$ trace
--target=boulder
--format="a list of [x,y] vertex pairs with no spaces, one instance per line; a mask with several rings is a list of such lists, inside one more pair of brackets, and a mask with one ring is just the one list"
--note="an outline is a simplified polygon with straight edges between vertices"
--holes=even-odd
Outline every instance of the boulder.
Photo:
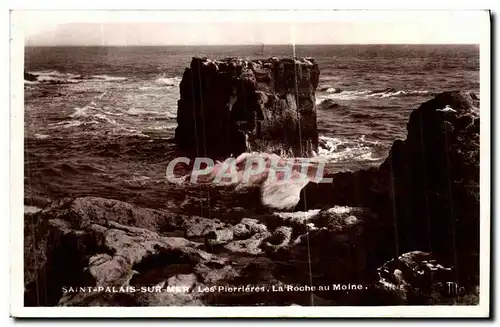
[[251,236],[250,238],[242,240],[235,240],[229,243],[224,246],[225,249],[234,253],[239,253],[252,255],[256,255],[264,253],[261,247],[264,240],[272,235],[268,232],[263,233],[258,233]]
[[260,233],[266,233],[267,231],[267,227],[256,219],[248,218],[243,218],[240,223],[246,226],[249,230],[251,234]]
[[183,223],[185,230],[185,238],[199,237],[203,237],[210,232],[215,230],[219,230],[224,229],[227,225],[216,219],[211,219],[195,216],[193,216],[188,219],[186,219]]
[[27,81],[37,81],[37,75],[35,75],[30,73],[24,72],[24,80]]
[[251,235],[250,228],[249,230],[248,226],[242,223],[239,223],[232,227],[232,229],[233,237],[236,239],[245,239]]
[[291,152],[299,156],[311,155],[317,147],[318,141],[315,100],[315,93],[319,80],[319,67],[313,60],[281,58],[273,58],[256,61],[249,61],[233,58],[218,60],[193,57],[190,67],[185,70],[180,86],[180,98],[178,102],[177,120],[178,126],[175,132],[175,139],[178,145],[198,156],[223,157],[233,154],[234,156],[247,151]]
[[335,109],[341,106],[340,105],[340,104],[336,102],[332,99],[327,98],[320,102],[318,106],[318,109]]
[[205,234],[205,244],[209,247],[215,245],[225,244],[233,240],[234,234],[233,236],[233,232],[231,228],[224,228],[226,229],[214,230],[213,230]]
[[273,232],[271,236],[267,238],[265,243],[264,244],[265,248],[270,250],[275,251],[286,246],[290,243],[293,231],[291,227],[284,226],[280,226]]
[[455,304],[477,305],[479,298],[477,290],[475,288],[468,293],[458,285],[461,285],[454,282],[455,267],[447,267],[438,262],[430,253],[419,251],[412,251],[390,260],[377,269],[378,279],[374,287],[375,293],[373,296],[377,298],[380,304],[420,305]]
[[234,225],[231,229],[233,233],[234,238],[242,240],[242,239],[246,239],[250,237],[255,234],[261,234],[267,232],[267,227],[265,224],[261,223],[256,219],[248,218],[243,218],[240,223]]

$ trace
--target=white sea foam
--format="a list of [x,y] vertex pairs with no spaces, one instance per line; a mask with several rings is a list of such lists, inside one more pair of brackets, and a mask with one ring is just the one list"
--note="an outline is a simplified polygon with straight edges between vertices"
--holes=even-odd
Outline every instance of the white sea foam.
[[166,110],[161,112],[152,110],[147,110],[142,108],[130,107],[126,112],[126,114],[133,116],[151,115],[158,116],[156,119],[175,119],[177,116],[175,112],[167,111]]
[[37,77],[37,83],[78,83],[82,82],[82,76],[77,74],[69,73],[63,73],[53,70],[44,70],[40,71],[34,71],[29,73]]
[[175,130],[177,126],[175,125],[159,125],[161,126],[157,126],[149,127],[149,129],[154,130]]
[[45,75],[60,76],[64,76],[67,74],[54,70],[39,70],[41,71],[36,71],[28,72],[34,75]]
[[[67,129],[68,128],[77,127],[84,124],[84,122],[77,120],[72,120],[74,121],[69,121],[61,122],[53,124],[50,124],[49,127],[51,129],[59,128],[63,128]],[[97,122],[89,122],[86,124],[90,124],[95,123]]]
[[130,135],[130,134],[136,136],[147,138],[149,138],[149,136],[136,129],[123,126],[119,126],[112,129],[112,133],[117,134],[122,134],[124,133]]
[[343,206],[335,206],[327,210],[328,213],[337,214],[347,214],[351,212],[352,210],[352,208],[351,207]]
[[329,89],[328,87],[325,91],[325,92],[330,93],[338,93],[342,92],[339,88],[331,87]]
[[92,75],[91,78],[94,79],[106,81],[123,81],[127,80],[127,77],[112,76],[106,75]]
[[123,116],[123,113],[114,113],[109,111],[103,110],[99,110],[103,113],[107,115],[116,116]]
[[83,117],[87,117],[88,115],[87,110],[88,112],[89,107],[86,106],[81,108],[78,107],[74,108],[75,112],[68,117],[74,118]]
[[166,114],[167,118],[171,119],[175,119],[177,118],[177,114],[174,112],[167,112]]
[[155,82],[156,84],[164,86],[175,86],[179,84],[181,80],[181,78],[179,77],[160,77],[155,80]]
[[33,136],[37,139],[45,139],[50,138],[50,135],[42,134],[35,133]]
[[97,113],[99,114],[95,114],[92,116],[100,120],[108,123],[113,125],[117,125],[117,122],[114,120],[110,118],[103,114]]
[[329,93],[326,95],[318,95],[316,102],[317,105],[321,104],[321,103],[327,99],[338,100],[351,100],[366,96],[371,92],[367,90],[355,90],[353,91],[343,91],[336,93]]
[[389,90],[385,90],[377,92],[373,92],[367,96],[370,97],[378,97],[383,98],[392,97],[409,96],[420,95],[424,95],[429,93],[429,91],[425,90],[399,90],[387,89]]
[[431,92],[427,90],[402,90],[388,89],[375,91],[371,90],[350,90],[340,91],[335,88],[327,88],[324,92],[328,94],[319,94],[317,97],[316,104],[319,105],[323,102],[328,99],[335,100],[350,100],[362,98],[386,98],[397,97],[412,96],[425,95]]
[[128,79],[125,77],[114,76],[104,75],[94,75],[86,77],[80,74],[68,73],[64,73],[54,70],[43,70],[39,71],[34,71],[29,73],[37,77],[37,82],[46,83],[80,83],[86,80],[95,80],[111,82],[123,81]]
[[[119,125],[114,119],[110,118],[104,110],[100,108],[98,108],[96,103],[93,100],[89,105],[82,107],[78,107],[74,108],[75,112],[68,116],[73,120],[69,122],[62,122],[54,124],[50,124],[51,128],[57,128],[58,126],[64,128],[77,127],[83,125],[93,125],[97,124],[106,123],[113,125]],[[117,114],[109,113],[118,116],[122,114]],[[103,95],[101,93],[101,98]]]
[[295,208],[300,199],[300,192],[303,187],[308,184],[309,180],[304,176],[301,180],[300,178],[281,181],[277,181],[270,179],[265,179],[263,184],[261,186],[261,201],[266,206],[282,210]]
[[156,113],[140,108],[131,107],[125,112],[130,115],[137,116],[142,115]]
[[363,134],[359,139],[349,140],[344,140],[332,137],[320,136],[320,140],[317,154],[313,159],[313,161],[341,162],[356,161],[377,161],[383,158],[373,156],[374,147],[380,146],[379,142],[367,140]]

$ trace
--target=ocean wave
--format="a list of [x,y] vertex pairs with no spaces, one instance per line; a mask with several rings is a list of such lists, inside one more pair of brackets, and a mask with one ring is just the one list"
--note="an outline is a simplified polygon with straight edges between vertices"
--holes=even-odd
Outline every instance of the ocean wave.
[[370,94],[370,91],[340,91],[342,92],[334,93],[329,93],[325,95],[318,95],[316,102],[317,105],[321,104],[324,101],[329,99],[330,100],[350,100],[360,98]]
[[163,77],[160,77],[155,80],[155,84],[161,85],[164,86],[176,86],[180,83],[181,79],[182,78],[177,76],[175,77],[167,77],[161,76]]
[[149,138],[149,136],[145,134],[141,131],[133,128],[122,126],[118,126],[114,128],[111,131],[112,134],[123,134],[132,135],[145,138]]
[[322,87],[324,88],[320,88],[319,90],[324,92],[331,93],[339,93],[343,91],[339,88],[331,87]]
[[25,84],[29,85],[44,84],[70,84],[81,83],[87,80],[93,80],[111,82],[115,82],[127,80],[127,78],[123,77],[104,75],[97,75],[85,76],[81,74],[68,73],[64,73],[54,70],[43,70],[37,71],[28,72],[28,74],[34,76],[37,80],[25,80]]
[[113,125],[117,125],[117,122],[115,120],[108,117],[97,108],[96,108],[91,105],[80,108],[75,108],[75,112],[68,117],[75,118],[89,118],[91,122],[92,121],[96,123],[105,122]]
[[74,120],[72,121],[66,121],[50,124],[48,126],[49,129],[53,129],[64,128],[64,129],[81,126],[82,125],[97,124],[97,122],[93,121],[85,122],[78,120]]
[[88,115],[87,110],[88,112],[89,107],[85,106],[87,107],[78,108],[80,107],[74,108],[75,112],[72,114],[68,116],[72,118],[83,117],[87,117]]
[[37,84],[72,84],[81,83],[83,80],[67,78],[63,78],[48,76],[42,76],[37,78]]
[[118,124],[115,120],[110,118],[103,114],[97,113],[98,114],[93,114],[93,117],[98,119],[100,121],[108,123],[113,125],[117,125]]
[[355,161],[359,162],[366,161],[378,161],[384,159],[375,153],[379,153],[382,146],[378,141],[367,140],[364,135],[359,138],[350,140],[324,136],[320,136],[319,139],[318,151],[313,159],[318,160],[323,160],[334,163],[343,162],[350,162]]
[[175,125],[162,125],[158,126],[153,126],[148,128],[148,129],[153,130],[175,130],[177,126]]
[[157,120],[166,120],[175,119],[177,116],[175,112],[164,111],[162,112],[150,110],[147,110],[142,108],[130,107],[125,113],[131,116],[156,116],[152,119]]
[[177,113],[175,112],[166,112],[166,115],[168,119],[176,119],[177,117]]
[[317,106],[328,99],[333,100],[349,100],[363,98],[386,98],[399,97],[418,96],[431,94],[431,92],[427,90],[398,90],[393,88],[389,88],[378,90],[341,90],[337,88],[323,88],[323,92],[328,93],[323,95],[318,95],[316,102]]
[[[217,161],[208,171],[201,174],[195,174],[193,170],[175,181],[168,180],[172,183],[185,184],[214,184],[234,187],[237,192],[244,192],[250,188],[259,187],[262,204],[266,206],[281,210],[286,209],[291,209],[299,202],[301,189],[310,182],[318,183],[322,178],[321,173],[325,166],[321,163],[330,162],[338,162],[344,160],[351,162],[356,161],[370,161],[379,160],[372,157],[369,146],[361,147],[359,143],[374,146],[375,142],[367,141],[364,137],[351,141],[352,148],[347,146],[343,149],[339,148],[348,142],[333,138],[321,137],[323,147],[320,147],[320,154],[313,158],[285,158],[274,154],[258,152],[246,152],[241,154],[236,158],[230,157],[223,161]],[[248,174],[248,169],[258,165],[263,168],[259,174]],[[288,167],[288,172],[277,168],[275,166]],[[174,173],[169,171],[169,177]],[[339,208],[340,212],[345,208]],[[356,153],[357,148],[361,150]]]
[[28,74],[33,75],[36,79],[36,81],[25,81],[25,84],[52,84],[81,83],[83,80],[83,76],[79,74],[67,73],[62,73],[58,71],[52,70],[44,70],[40,71],[36,71],[28,72]]
[[104,75],[92,75],[91,78],[92,79],[107,81],[123,81],[127,80],[127,77],[123,77]]
[[425,95],[430,93],[430,91],[424,90],[399,90],[392,88],[387,88],[387,89],[371,91],[369,95],[371,97],[379,97],[383,98],[390,97],[411,96]]
[[42,134],[35,133],[33,136],[35,137],[33,138],[40,139],[45,139],[50,138],[50,135]]
[[343,76],[337,75],[323,75],[325,76],[320,76],[320,81],[322,82],[326,82],[339,81],[343,79]]
[[125,112],[129,115],[136,116],[144,115],[161,114],[158,112],[147,110],[140,108],[131,107]]

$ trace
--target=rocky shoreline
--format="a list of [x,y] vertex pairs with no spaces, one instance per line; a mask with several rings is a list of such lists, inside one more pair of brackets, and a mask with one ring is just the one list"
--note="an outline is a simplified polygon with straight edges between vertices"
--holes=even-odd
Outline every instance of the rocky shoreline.
[[[454,270],[439,264],[430,253],[411,251],[376,268],[372,262],[376,240],[372,226],[377,224],[377,217],[364,208],[333,207],[328,210],[272,214],[260,220],[245,218],[235,225],[201,217],[176,215],[168,212],[136,207],[120,201],[89,197],[62,200],[39,213],[26,215],[25,262],[26,285],[25,304],[29,306],[57,306],[234,305],[338,305],[453,304],[471,297],[470,293],[457,295],[448,294],[446,282],[453,279]],[[305,286],[314,287],[315,292],[293,291]],[[262,291],[241,289],[260,286]],[[229,287],[242,290],[238,291],[223,291]],[[179,287],[184,291],[166,290]],[[165,291],[153,291],[160,286]]]
[[[262,201],[263,184],[256,183],[249,188],[236,192],[233,186],[204,185],[213,199],[224,198],[233,204],[229,217],[214,217],[212,212],[201,210],[199,215],[172,209],[149,208],[112,199],[97,197],[66,198],[51,202],[38,212],[25,214],[24,246],[25,306],[158,306],[181,305],[382,305],[477,304],[479,279],[479,100],[475,94],[457,91],[442,93],[413,110],[407,125],[407,140],[395,140],[388,157],[380,167],[331,175],[333,183],[310,182],[300,186],[294,206],[289,210],[276,210]],[[204,151],[216,156],[246,152],[248,144],[255,146],[269,126],[289,136],[272,138],[290,147],[292,153],[304,154],[302,142],[290,142],[300,130],[314,149],[318,141],[317,131],[307,122],[297,129],[287,129],[280,117],[281,113],[295,111],[311,113],[293,117],[316,120],[314,98],[319,69],[312,59],[291,60],[271,59],[259,63],[230,59],[222,61],[194,58],[182,81],[176,141],[191,152],[201,132],[211,132]],[[246,124],[243,140],[216,132],[234,132],[237,120],[224,121],[225,130],[209,121],[205,127],[193,123],[204,109],[230,108],[229,102],[237,114],[251,114],[246,122],[255,121],[255,112],[263,112],[263,130]],[[284,77],[298,67],[302,72],[294,82]],[[279,102],[259,101],[258,94],[266,99],[275,98]],[[202,90],[199,96],[190,97],[194,89]],[[189,108],[194,109],[195,116],[188,116]],[[461,293],[449,285],[460,285]],[[211,91],[220,96],[206,97]],[[221,120],[214,115],[210,119]]]

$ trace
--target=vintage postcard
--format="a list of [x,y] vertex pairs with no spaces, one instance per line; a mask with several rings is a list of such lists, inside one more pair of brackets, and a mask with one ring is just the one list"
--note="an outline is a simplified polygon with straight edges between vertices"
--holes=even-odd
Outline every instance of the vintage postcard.
[[489,11],[65,11],[11,11],[11,161],[12,165],[11,228],[11,315],[17,317],[488,317],[490,313],[490,17]]

